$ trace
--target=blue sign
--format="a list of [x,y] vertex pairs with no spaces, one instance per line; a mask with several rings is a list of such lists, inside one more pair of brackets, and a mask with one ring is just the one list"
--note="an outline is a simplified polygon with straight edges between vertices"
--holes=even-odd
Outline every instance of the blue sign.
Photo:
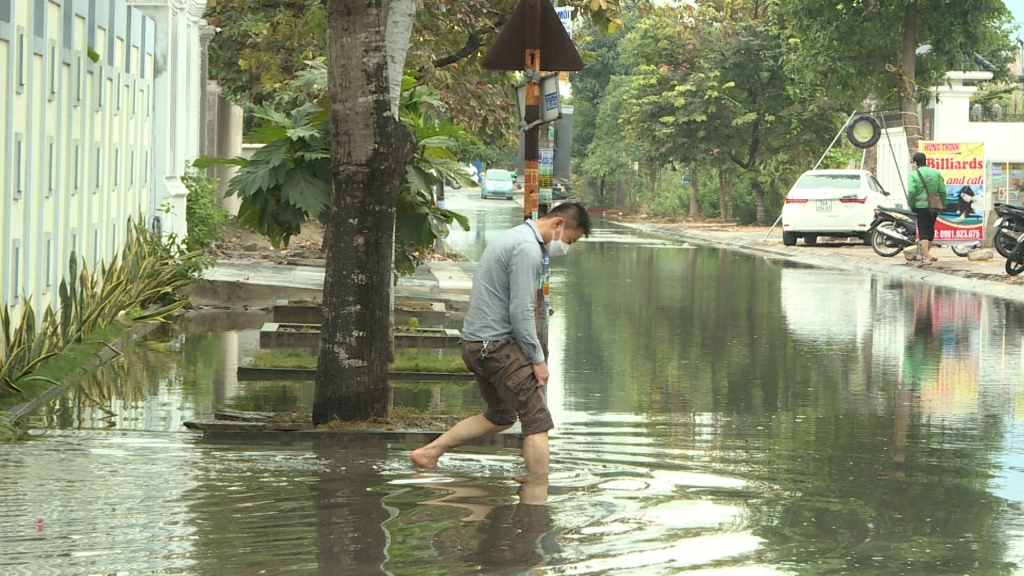
[[559,96],[557,92],[553,92],[544,95],[545,105],[545,110],[549,111],[552,110],[558,109],[559,105]]

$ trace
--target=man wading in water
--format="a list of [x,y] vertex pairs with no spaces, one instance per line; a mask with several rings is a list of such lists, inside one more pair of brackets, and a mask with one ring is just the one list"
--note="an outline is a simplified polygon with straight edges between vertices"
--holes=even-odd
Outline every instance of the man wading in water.
[[431,443],[414,451],[411,458],[418,467],[435,467],[440,456],[456,447],[507,429],[520,418],[524,437],[523,456],[529,473],[547,474],[549,466],[548,431],[554,427],[542,390],[549,377],[546,359],[537,335],[534,312],[544,256],[559,257],[568,253],[570,245],[590,233],[591,223],[585,208],[579,203],[562,203],[535,222],[528,221],[501,234],[486,247],[476,272],[462,335],[461,351],[464,362],[473,374],[487,408],[486,412],[465,419]]

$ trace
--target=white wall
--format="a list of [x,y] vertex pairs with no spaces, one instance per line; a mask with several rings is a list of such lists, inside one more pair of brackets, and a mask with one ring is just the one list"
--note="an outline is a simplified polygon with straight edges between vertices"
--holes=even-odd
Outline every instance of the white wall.
[[[73,249],[91,268],[110,259],[123,245],[129,219],[141,216],[149,224],[160,215],[163,231],[186,235],[185,206],[187,192],[180,180],[186,162],[198,156],[201,70],[199,36],[205,0],[0,0],[0,147],[0,303],[20,315],[20,305],[30,296],[37,310],[58,305],[58,287]],[[90,47],[100,56],[95,63],[88,57]],[[160,213],[161,206],[169,207],[169,214]]]
[[904,129],[901,127],[884,129],[881,137],[876,145],[877,161],[875,176],[886,191],[890,193],[889,198],[893,205],[909,206],[906,199],[906,182],[910,168],[909,153]]
[[129,0],[127,1],[155,22],[154,75],[154,158],[153,162],[154,184],[148,205],[150,215],[160,218],[163,233],[174,233],[180,238],[188,234],[185,213],[187,190],[181,182],[186,163],[199,156],[200,80],[200,35],[202,26],[201,17],[206,5],[206,0]]
[[[143,160],[151,155],[150,107],[146,105],[152,90],[152,67],[145,64],[153,52],[154,23],[122,0],[20,0],[0,3],[0,62],[0,166],[3,194],[0,198],[0,304],[18,308],[29,297],[37,310],[58,305],[57,289],[73,249],[92,268],[115,253],[123,243],[127,221],[145,209],[150,173]],[[90,47],[100,56],[95,63],[87,56]]]

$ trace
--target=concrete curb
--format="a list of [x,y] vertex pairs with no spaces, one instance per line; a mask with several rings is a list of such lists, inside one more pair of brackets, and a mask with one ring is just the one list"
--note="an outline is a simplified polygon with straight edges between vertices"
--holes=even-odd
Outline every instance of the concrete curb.
[[[436,431],[354,431],[308,430],[284,431],[266,430],[260,431],[247,429],[243,426],[238,426],[236,430],[221,429],[217,430],[203,430],[201,442],[213,444],[269,444],[295,446],[307,446],[311,444],[328,443],[342,447],[356,447],[370,445],[384,445],[391,447],[395,445],[422,446],[439,437],[444,432]],[[521,434],[504,432],[489,436],[463,446],[462,449],[472,446],[506,448],[522,448],[523,438]]]
[[893,277],[903,280],[926,283],[953,289],[973,292],[997,298],[1024,303],[1024,287],[990,279],[991,275],[973,278],[961,276],[934,269],[917,268],[893,261],[877,262],[849,255],[795,254],[769,246],[757,240],[716,238],[668,225],[639,224],[609,221],[614,224],[641,232],[700,244],[727,247],[762,256],[767,255],[814,267],[866,272]]

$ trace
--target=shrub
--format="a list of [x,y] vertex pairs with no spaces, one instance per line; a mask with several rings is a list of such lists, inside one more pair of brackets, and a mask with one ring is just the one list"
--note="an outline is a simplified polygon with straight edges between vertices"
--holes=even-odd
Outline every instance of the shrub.
[[220,196],[217,181],[207,176],[201,171],[189,165],[182,180],[189,192],[187,199],[186,214],[188,233],[185,243],[188,251],[205,251],[210,249],[216,241],[221,238],[228,219],[228,213],[220,206]]

